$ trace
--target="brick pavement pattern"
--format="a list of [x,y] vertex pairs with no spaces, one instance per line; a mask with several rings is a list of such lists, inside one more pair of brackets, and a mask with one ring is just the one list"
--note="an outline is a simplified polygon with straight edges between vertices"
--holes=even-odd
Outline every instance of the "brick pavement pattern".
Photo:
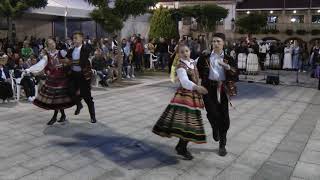
[[210,126],[203,112],[205,127],[208,137],[208,143],[203,145],[191,144],[190,149],[196,158],[192,161],[184,161],[175,155],[174,147],[177,142],[177,138],[167,139],[154,135],[150,130],[159,117],[173,95],[175,86],[168,82],[154,83],[148,83],[126,88],[94,92],[98,124],[90,124],[88,111],[85,107],[79,116],[72,116],[74,108],[67,111],[69,122],[63,125],[57,124],[49,127],[45,124],[50,119],[52,112],[44,111],[26,103],[18,103],[0,104],[0,180],[129,180],[133,179],[140,180],[245,180],[249,179],[280,180],[320,179],[320,94],[316,89],[292,86],[278,86],[250,83],[239,83],[239,96],[233,99],[234,108],[230,109],[231,127],[228,134],[227,148],[229,152],[226,157],[219,157],[217,153],[218,143],[213,143]]

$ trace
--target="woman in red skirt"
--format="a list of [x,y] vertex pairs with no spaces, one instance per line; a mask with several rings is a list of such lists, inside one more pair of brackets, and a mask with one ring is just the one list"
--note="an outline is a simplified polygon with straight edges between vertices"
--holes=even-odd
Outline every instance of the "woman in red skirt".
[[26,71],[33,73],[39,73],[43,71],[47,76],[47,78],[43,86],[42,86],[38,95],[34,101],[34,104],[39,107],[48,110],[54,110],[54,114],[50,121],[46,124],[53,125],[57,120],[58,113],[60,110],[61,116],[58,122],[62,122],[66,121],[66,116],[64,110],[71,107],[75,105],[68,93],[68,79],[66,73],[68,66],[64,65],[62,62],[67,53],[61,49],[60,51],[56,49],[56,44],[54,40],[48,38],[47,43],[47,49],[41,52],[41,61]]
[[206,137],[202,121],[201,110],[205,107],[202,99],[202,95],[208,93],[206,89],[199,85],[199,77],[197,69],[194,60],[190,59],[190,50],[186,45],[181,45],[178,50],[180,59],[176,68],[176,72],[181,85],[177,90],[173,98],[162,115],[153,128],[153,132],[158,135],[164,137],[177,137],[180,139],[176,147],[177,154],[181,155],[187,160],[192,160],[193,158],[192,154],[187,150],[187,145],[189,142],[198,143],[196,144],[206,143]]

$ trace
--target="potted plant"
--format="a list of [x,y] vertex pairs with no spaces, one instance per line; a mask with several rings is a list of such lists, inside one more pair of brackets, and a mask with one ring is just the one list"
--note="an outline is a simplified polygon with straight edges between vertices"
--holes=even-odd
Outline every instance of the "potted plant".
[[311,32],[312,35],[319,35],[320,33],[320,29],[313,29]]
[[296,33],[299,35],[304,35],[308,32],[306,30],[300,29],[301,30],[297,30]]
[[293,35],[293,33],[294,33],[292,29],[287,29],[286,32],[287,35]]
[[272,29],[271,32],[273,34],[278,34],[280,31],[276,29]]

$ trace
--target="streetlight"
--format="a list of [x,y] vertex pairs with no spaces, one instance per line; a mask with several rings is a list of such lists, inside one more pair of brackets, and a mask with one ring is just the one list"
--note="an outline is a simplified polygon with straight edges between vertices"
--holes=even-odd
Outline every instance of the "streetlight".
[[64,19],[64,23],[65,35],[65,39],[67,39],[68,35],[67,23],[68,9],[68,0],[66,0],[65,12]]
[[273,14],[274,11],[273,12],[271,9],[270,14]]
[[298,11],[294,10],[293,13],[296,14],[297,12]]
[[245,13],[250,14],[250,11],[248,11]]
[[317,13],[320,13],[320,10],[317,10]]

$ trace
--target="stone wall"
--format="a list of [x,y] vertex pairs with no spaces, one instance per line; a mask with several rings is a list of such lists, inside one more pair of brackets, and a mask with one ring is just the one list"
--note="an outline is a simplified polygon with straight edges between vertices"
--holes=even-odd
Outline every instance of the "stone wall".
[[49,37],[53,35],[53,26],[51,21],[50,20],[46,20],[30,19],[22,18],[24,19],[19,19],[15,21],[16,27],[16,35],[19,41],[23,40],[25,36],[33,36],[37,38],[45,38]]

